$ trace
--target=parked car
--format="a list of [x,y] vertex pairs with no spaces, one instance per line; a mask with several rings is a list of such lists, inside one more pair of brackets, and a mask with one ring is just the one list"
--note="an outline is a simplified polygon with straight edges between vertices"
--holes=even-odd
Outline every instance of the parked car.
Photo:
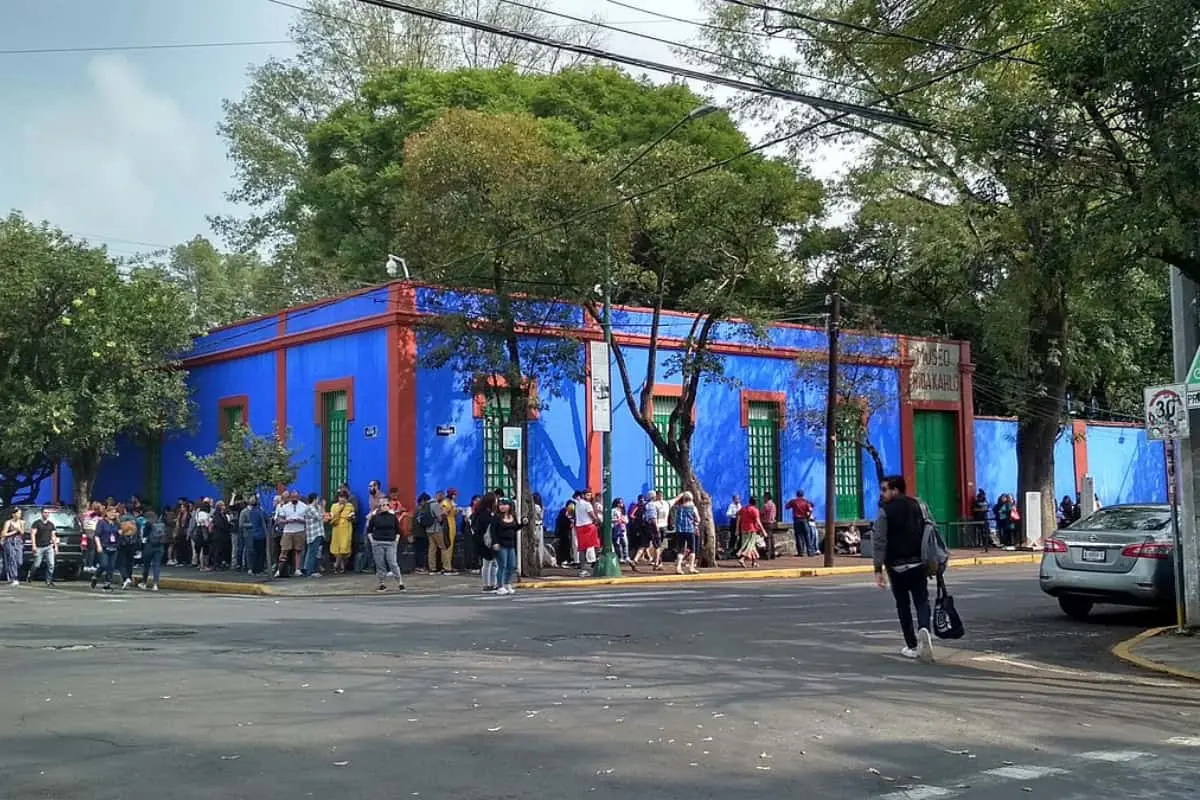
[[1168,505],[1129,504],[1104,507],[1093,514],[1061,528],[1044,541],[1039,580],[1042,591],[1057,598],[1062,611],[1073,619],[1084,620],[1097,603],[1150,607],[1170,607],[1175,599],[1174,550],[1171,534],[1171,509]]
[[[50,506],[50,519],[54,523],[59,541],[59,547],[55,565],[55,574],[57,578],[74,579],[83,571],[83,549],[82,534],[74,507],[70,506]],[[21,509],[26,530],[23,561],[21,569],[21,578],[25,579],[33,562],[33,552],[31,539],[28,531],[33,522],[40,518],[41,512],[45,506],[18,504],[14,506]],[[12,507],[0,508],[0,519],[6,519],[11,512]]]

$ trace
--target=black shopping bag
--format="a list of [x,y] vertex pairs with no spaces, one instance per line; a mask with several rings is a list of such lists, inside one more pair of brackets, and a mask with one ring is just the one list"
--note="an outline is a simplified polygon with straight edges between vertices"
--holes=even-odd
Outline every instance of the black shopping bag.
[[959,639],[963,637],[966,630],[956,609],[953,597],[948,593],[942,572],[937,577],[937,594],[933,612],[934,632],[939,639]]

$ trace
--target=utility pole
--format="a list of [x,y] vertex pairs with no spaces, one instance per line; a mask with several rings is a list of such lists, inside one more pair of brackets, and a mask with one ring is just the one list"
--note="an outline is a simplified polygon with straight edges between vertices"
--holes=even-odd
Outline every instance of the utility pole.
[[[602,520],[602,551],[593,569],[594,577],[621,577],[621,565],[615,551],[613,539],[612,485],[611,480],[612,460],[611,405],[611,371],[610,364],[612,345],[611,307],[612,251],[610,242],[605,255],[602,294],[603,307],[602,324],[605,346],[602,366],[592,362],[591,393],[595,394],[599,385],[608,398],[608,419],[598,420],[593,410],[593,425],[602,432],[602,493],[603,499]],[[603,370],[603,374],[598,374],[598,370]]]
[[830,308],[827,325],[828,339],[828,371],[825,449],[825,490],[826,498],[824,566],[833,567],[836,538],[836,464],[839,354],[839,336],[841,309],[841,297],[838,291],[838,281],[834,276],[831,293],[827,298],[827,304]]
[[[1200,495],[1200,434],[1178,443],[1178,458],[1175,462],[1178,483],[1179,527],[1180,552],[1174,554],[1176,560],[1182,562],[1182,585],[1176,588],[1177,596],[1183,599],[1184,624],[1191,629],[1200,623],[1200,510],[1197,500]],[[1179,383],[1191,384],[1191,365],[1200,343],[1200,329],[1197,304],[1200,294],[1196,283],[1173,266],[1170,270],[1170,288],[1172,315],[1174,376]],[[1189,384],[1187,394],[1190,401],[1193,390]],[[1192,422],[1196,423],[1196,413],[1191,413]],[[1169,448],[1177,443],[1167,442]]]

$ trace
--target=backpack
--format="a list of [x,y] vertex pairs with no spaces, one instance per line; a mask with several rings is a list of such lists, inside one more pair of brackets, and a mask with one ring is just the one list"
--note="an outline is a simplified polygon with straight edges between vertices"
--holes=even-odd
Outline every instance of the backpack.
[[417,513],[415,520],[416,524],[421,528],[427,531],[435,527],[437,523],[437,518],[434,512],[430,501],[422,505]]
[[949,553],[936,524],[925,502],[918,499],[923,519],[923,526],[921,548],[921,560],[925,565],[928,576],[941,575],[946,568],[949,558]]

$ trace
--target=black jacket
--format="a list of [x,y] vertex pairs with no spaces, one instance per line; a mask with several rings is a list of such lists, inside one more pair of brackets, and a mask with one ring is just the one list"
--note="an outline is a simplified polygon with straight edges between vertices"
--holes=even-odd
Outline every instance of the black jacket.
[[395,542],[402,532],[396,515],[389,510],[380,510],[373,516],[368,524],[368,533],[373,541],[388,542]]
[[492,533],[494,543],[506,548],[512,548],[516,547],[517,541],[517,535],[522,526],[520,521],[514,519],[509,522],[502,521],[498,516],[492,521]]
[[472,539],[479,554],[482,558],[489,560],[494,559],[494,551],[484,546],[484,535],[492,523],[494,515],[489,510],[479,510],[474,513],[471,520]]
[[884,566],[894,567],[921,563],[924,528],[924,513],[917,500],[909,496],[899,496],[883,504],[873,532],[874,558],[875,571],[880,572]]

